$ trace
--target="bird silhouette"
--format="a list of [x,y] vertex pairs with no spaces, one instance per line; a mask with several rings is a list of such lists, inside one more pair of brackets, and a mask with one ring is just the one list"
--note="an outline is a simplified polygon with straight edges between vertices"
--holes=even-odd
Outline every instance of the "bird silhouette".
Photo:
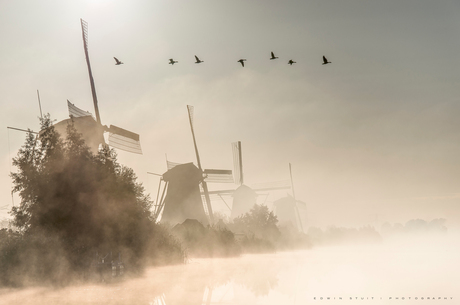
[[196,61],[195,63],[199,64],[200,63],[205,62],[201,60],[195,55]]
[[241,59],[236,62],[240,62],[243,68],[244,66],[244,61],[246,61],[246,59]]
[[169,64],[174,65],[176,63],[178,63],[178,61],[174,61],[171,57],[171,59],[169,59]]
[[292,66],[292,64],[297,63],[291,59],[291,60],[288,61],[288,64]]
[[279,58],[275,56],[273,52],[271,52],[271,56],[270,60],[278,59]]
[[115,65],[120,65],[124,63],[122,62],[115,57],[112,58],[114,58],[116,62]]
[[331,61],[330,63],[324,55],[323,57],[323,65],[331,63]]

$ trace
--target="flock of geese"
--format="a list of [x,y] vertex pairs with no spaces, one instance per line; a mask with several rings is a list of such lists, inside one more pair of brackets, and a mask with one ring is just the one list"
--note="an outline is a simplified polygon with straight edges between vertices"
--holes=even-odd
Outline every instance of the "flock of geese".
[[[195,55],[195,59],[196,59],[195,63],[198,64],[203,63],[204,61],[199,59],[199,57]],[[324,55],[323,57],[323,65],[328,64],[332,63],[331,62],[327,60],[327,59]],[[273,60],[277,59],[279,58],[275,56],[274,52],[271,52],[271,57],[268,59]],[[169,64],[173,65],[179,62],[177,61],[176,61],[172,58],[170,59],[169,60]],[[115,65],[120,65],[124,63],[122,62],[115,57],[114,58],[116,62]],[[247,60],[245,59],[240,59],[236,62],[239,62],[244,68],[244,62]],[[288,64],[292,66],[296,62],[291,59],[288,62]]]

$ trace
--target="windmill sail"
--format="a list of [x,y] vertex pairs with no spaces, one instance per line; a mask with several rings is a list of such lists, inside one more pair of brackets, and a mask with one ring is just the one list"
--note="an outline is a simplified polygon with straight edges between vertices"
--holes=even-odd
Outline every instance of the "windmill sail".
[[[108,128],[97,123],[95,119],[90,112],[82,110],[67,100],[69,115],[72,119],[77,129],[83,136],[88,145],[93,148],[93,151],[97,151],[100,143],[105,143],[102,135],[104,131],[109,133],[107,144],[111,147],[138,154],[142,154],[140,143],[140,136],[137,134],[113,125]],[[59,131],[64,135],[68,120],[65,120],[55,125],[56,128],[62,126]],[[95,140],[96,133],[98,137]]]
[[240,141],[232,143],[233,156],[234,172],[235,173],[234,178],[234,183],[238,185],[242,185],[244,183],[243,178],[242,161],[242,157],[241,142]]
[[[192,136],[196,155],[198,168],[202,171],[202,169],[199,155],[195,137],[193,125],[193,117],[194,107],[190,105],[187,105],[187,107]],[[212,208],[208,192],[207,184],[206,181],[202,181],[201,184],[204,191],[205,196],[206,200],[207,208],[209,215],[211,224],[215,223],[214,222]]]
[[209,183],[233,183],[233,179],[232,170],[225,170],[209,169],[205,169],[204,172],[206,176],[205,181]]
[[172,162],[168,160],[166,160],[167,164],[167,169],[169,170],[175,167],[175,166],[183,164],[183,163]]
[[81,18],[82,35],[84,46],[85,55],[86,59],[89,76],[93,100],[97,121],[101,125],[101,121],[99,113],[97,96],[93,77],[89,58],[88,47],[88,26],[87,22],[82,19]]
[[289,180],[279,180],[281,181],[276,181],[268,182],[253,184],[252,183],[251,188],[257,191],[272,190],[290,189],[291,187],[291,181]]
[[140,143],[140,139],[139,134],[134,133],[113,125],[110,125],[108,130],[109,134],[108,141],[108,145],[109,145],[115,148],[134,153],[142,154]]
[[[81,18],[81,23],[83,43],[90,82],[94,106],[96,117],[94,118],[92,114],[77,107],[68,100],[67,102],[70,118],[59,122],[53,125],[61,135],[66,136],[67,126],[72,121],[78,132],[82,134],[82,138],[95,154],[98,152],[100,144],[107,144],[115,148],[138,154],[143,154],[140,146],[139,135],[113,125],[109,127],[102,125],[100,117],[96,92],[94,81],[92,74],[88,51],[88,24]],[[104,136],[105,131],[108,133],[108,141],[105,141]]]
[[69,112],[69,116],[74,117],[80,117],[91,116],[92,118],[92,114],[90,112],[80,109],[73,104],[68,100],[67,99],[67,104]]
[[[233,183],[233,177],[232,170],[212,169],[205,169],[203,170],[204,176],[205,176],[204,181],[208,183]],[[167,169],[169,170],[179,165],[183,164],[185,163],[179,163],[166,160],[167,165]]]

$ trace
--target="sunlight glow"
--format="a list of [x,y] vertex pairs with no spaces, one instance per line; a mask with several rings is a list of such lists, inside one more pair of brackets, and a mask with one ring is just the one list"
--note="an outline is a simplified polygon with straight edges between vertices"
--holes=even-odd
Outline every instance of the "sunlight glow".
[[91,8],[101,8],[105,7],[114,2],[113,0],[86,0],[86,4]]

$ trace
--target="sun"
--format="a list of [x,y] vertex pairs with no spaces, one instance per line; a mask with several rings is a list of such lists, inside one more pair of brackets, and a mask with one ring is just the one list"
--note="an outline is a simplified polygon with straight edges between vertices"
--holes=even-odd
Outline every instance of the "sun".
[[114,2],[113,0],[87,0],[86,3],[91,7],[97,8],[104,7]]

